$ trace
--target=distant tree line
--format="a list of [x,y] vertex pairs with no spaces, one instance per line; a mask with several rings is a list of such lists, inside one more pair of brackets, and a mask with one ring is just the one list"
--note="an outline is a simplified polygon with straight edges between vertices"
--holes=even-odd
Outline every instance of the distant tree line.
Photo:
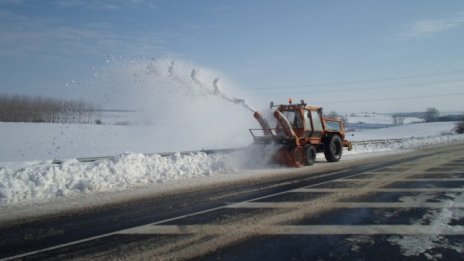
[[464,121],[464,115],[458,115],[460,114],[454,115],[440,115],[440,113],[436,108],[432,107],[428,108],[427,108],[424,115],[424,118],[426,122],[437,122],[456,121]]
[[0,94],[0,121],[5,122],[35,122],[58,123],[95,123],[94,119],[98,118],[100,111],[92,104],[81,101],[75,101],[71,100],[37,97],[32,97],[24,95],[12,95]]
[[342,116],[344,115],[339,114],[335,111],[331,111],[327,114],[324,114],[323,116],[330,119],[342,120],[343,121],[346,123],[346,119],[347,117]]
[[437,108],[433,107],[428,107],[425,111],[421,112],[416,112],[398,113],[394,113],[391,117],[401,119],[401,117],[415,117],[424,119],[427,122],[436,122],[457,121],[463,121],[464,119],[464,115],[457,114],[453,114],[441,115],[441,114]]

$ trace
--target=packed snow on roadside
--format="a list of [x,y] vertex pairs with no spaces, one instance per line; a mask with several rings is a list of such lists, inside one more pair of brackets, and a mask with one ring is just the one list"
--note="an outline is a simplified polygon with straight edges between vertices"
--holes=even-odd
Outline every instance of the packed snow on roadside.
[[82,163],[75,160],[67,160],[60,164],[51,164],[47,162],[37,163],[24,168],[14,169],[0,167],[0,205],[39,201],[61,197],[68,197],[93,192],[118,191],[138,186],[181,179],[185,179],[216,174],[225,173],[227,169],[220,155],[209,155],[201,152],[187,155],[176,154],[166,157],[158,155],[148,155],[133,153],[121,154],[110,160],[100,160],[89,163]]
[[[85,163],[74,160],[66,160],[60,164],[52,164],[51,160],[37,161],[0,162],[0,207],[5,206],[20,205],[48,201],[56,198],[86,195],[98,192],[108,192],[125,190],[157,183],[164,183],[176,180],[197,178],[230,173],[246,170],[249,166],[244,161],[255,161],[250,157],[257,152],[246,154],[235,153],[229,154],[216,154],[208,155],[201,152],[184,155],[178,154],[166,157],[158,155],[146,155],[139,153],[120,153],[112,159],[105,159],[89,163]],[[387,142],[372,144],[360,142],[355,144],[352,152],[347,152],[346,155],[355,154],[359,157],[364,153],[398,150],[407,150],[435,144],[452,143],[464,140],[464,135],[449,134],[453,123],[422,123],[388,128],[381,130],[372,130],[363,132],[365,139],[403,138],[408,137],[400,142]],[[98,135],[99,142],[115,142],[111,135]],[[31,146],[38,151],[42,150],[33,146],[41,146],[42,142],[37,141]],[[125,146],[124,140],[119,140],[118,146]],[[270,166],[261,165],[262,169]]]

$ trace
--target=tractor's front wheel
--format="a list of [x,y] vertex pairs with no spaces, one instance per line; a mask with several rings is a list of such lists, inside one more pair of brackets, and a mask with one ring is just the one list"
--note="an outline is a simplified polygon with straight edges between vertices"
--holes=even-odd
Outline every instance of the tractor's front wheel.
[[310,166],[314,164],[315,162],[316,156],[316,152],[317,154],[315,147],[311,145],[306,145],[305,148],[305,165]]
[[341,138],[337,135],[333,135],[324,142],[324,153],[325,157],[328,162],[335,162],[339,161],[342,155],[343,146]]

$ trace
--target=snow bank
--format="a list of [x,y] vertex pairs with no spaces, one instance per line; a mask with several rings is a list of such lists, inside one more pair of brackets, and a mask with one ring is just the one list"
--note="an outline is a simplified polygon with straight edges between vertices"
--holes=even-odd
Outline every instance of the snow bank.
[[149,184],[158,183],[181,179],[185,179],[222,173],[228,171],[220,155],[208,155],[204,153],[198,153],[187,155],[176,154],[168,157],[162,157],[158,155],[152,155],[148,156],[141,154],[126,153],[118,156],[111,160],[101,160],[90,163],[82,163],[75,160],[70,160],[57,165],[42,163],[19,169],[0,168],[0,205],[10,205],[19,203],[43,201],[52,198],[73,196],[95,192],[112,191],[118,191]]

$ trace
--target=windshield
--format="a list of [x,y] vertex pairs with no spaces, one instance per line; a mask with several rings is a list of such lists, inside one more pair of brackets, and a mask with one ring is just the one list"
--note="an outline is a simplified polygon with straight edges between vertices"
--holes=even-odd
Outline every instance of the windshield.
[[341,131],[341,122],[337,121],[326,120],[325,123],[328,130],[337,131]]
[[297,111],[283,111],[282,113],[287,119],[293,128],[302,128],[302,122],[300,113]]

